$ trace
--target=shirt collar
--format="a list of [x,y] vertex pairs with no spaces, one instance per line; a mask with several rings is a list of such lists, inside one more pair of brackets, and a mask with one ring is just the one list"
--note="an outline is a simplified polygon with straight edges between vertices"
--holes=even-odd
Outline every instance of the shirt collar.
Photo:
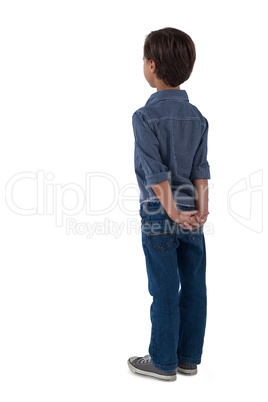
[[161,90],[154,93],[150,96],[145,105],[146,106],[150,106],[150,105],[159,101],[168,99],[171,100],[175,100],[183,102],[188,101],[189,103],[189,99],[186,91],[185,90],[177,89],[167,89],[165,90]]

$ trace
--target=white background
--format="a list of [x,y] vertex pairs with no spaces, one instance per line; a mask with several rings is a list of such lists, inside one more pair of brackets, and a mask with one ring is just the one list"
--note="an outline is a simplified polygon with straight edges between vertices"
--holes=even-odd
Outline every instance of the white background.
[[[265,1],[159,1],[151,2],[101,1],[10,1],[1,1],[0,19],[1,91],[1,203],[0,354],[1,402],[18,401],[101,401],[108,400],[127,401],[146,400],[161,401],[173,398],[190,401],[236,401],[246,397],[266,401],[267,345],[267,225],[264,208],[265,203],[267,115],[267,14]],[[190,378],[180,375],[174,383],[166,383],[133,375],[128,369],[126,361],[132,355],[145,355],[148,351],[150,328],[149,308],[151,303],[139,230],[138,191],[134,168],[134,139],[131,121],[132,113],[144,104],[154,91],[143,78],[143,43],[147,33],[168,26],[175,27],[188,33],[196,44],[197,58],[192,76],[181,87],[209,121],[208,159],[211,167],[210,214],[206,226],[208,307],[208,319],[202,362],[197,375]],[[92,216],[89,211],[105,209],[107,211]],[[86,174],[98,176],[86,183]],[[116,225],[122,229],[117,237],[114,232]],[[83,233],[87,223],[92,232]],[[89,209],[82,208],[84,200]],[[69,233],[67,225],[74,225]]]

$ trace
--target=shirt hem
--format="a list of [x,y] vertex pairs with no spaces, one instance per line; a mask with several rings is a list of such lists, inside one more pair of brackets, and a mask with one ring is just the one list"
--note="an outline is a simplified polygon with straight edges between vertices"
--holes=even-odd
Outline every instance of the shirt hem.
[[[195,204],[194,203],[188,204],[181,203],[179,202],[175,202],[176,205],[181,206],[191,207],[195,208]],[[147,200],[140,201],[140,206],[142,203],[149,202],[159,202],[157,203],[161,204],[159,200],[160,199],[145,199]]]

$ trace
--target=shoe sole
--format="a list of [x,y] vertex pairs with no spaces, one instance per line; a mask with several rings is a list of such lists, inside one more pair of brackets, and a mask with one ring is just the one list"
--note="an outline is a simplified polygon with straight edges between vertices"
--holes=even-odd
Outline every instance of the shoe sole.
[[141,370],[137,368],[132,365],[130,359],[127,361],[129,369],[135,374],[137,374],[153,378],[165,381],[174,381],[177,379],[176,375],[168,376],[160,375],[156,373]]
[[185,369],[179,368],[178,367],[177,372],[188,375],[193,375],[197,374],[197,369]]

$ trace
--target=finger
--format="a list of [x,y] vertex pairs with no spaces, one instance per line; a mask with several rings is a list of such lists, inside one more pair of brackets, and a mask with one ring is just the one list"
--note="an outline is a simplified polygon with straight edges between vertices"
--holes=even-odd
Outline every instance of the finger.
[[185,229],[190,229],[191,227],[191,225],[186,221],[185,221],[181,223],[180,226]]
[[191,231],[198,229],[192,226],[188,229]]
[[193,222],[194,224],[199,223],[201,217],[200,217],[198,213],[197,215],[195,215],[189,218],[189,221]]
[[195,223],[195,224],[191,226],[195,229],[196,229],[200,227],[202,225],[199,223]]
[[197,210],[194,210],[190,211],[181,211],[182,214],[188,216],[190,216],[198,214],[200,212]]
[[196,223],[192,224],[192,229],[196,229],[200,227],[202,225],[200,223],[194,222]]
[[188,228],[186,225],[180,225],[182,229],[188,230],[192,230],[191,229],[190,225]]
[[198,229],[201,225],[202,223],[198,221],[197,220],[195,216],[194,217],[190,217],[188,221],[188,222],[190,225],[190,229],[193,230]]
[[189,222],[193,225],[199,224],[198,223],[198,222],[195,216],[189,218]]

